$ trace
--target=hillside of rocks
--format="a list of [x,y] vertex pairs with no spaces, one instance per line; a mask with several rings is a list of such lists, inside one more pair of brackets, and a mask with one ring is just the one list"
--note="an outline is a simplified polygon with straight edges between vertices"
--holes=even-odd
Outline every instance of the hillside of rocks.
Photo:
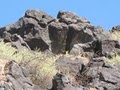
[[[9,43],[12,47],[17,49],[18,51],[19,52],[25,49],[27,49],[31,51],[31,52],[37,50],[35,49],[39,49],[42,53],[47,54],[49,58],[50,57],[56,55],[62,54],[63,56],[61,56],[55,61],[55,66],[58,71],[54,77],[52,79],[51,83],[52,83],[50,88],[42,88],[38,85],[34,84],[31,80],[29,80],[25,74],[25,70],[23,70],[22,65],[21,65],[13,60],[12,60],[8,62],[2,67],[3,69],[4,75],[4,79],[0,79],[0,90],[120,90],[120,69],[115,65],[108,63],[107,64],[106,58],[111,58],[117,56],[115,55],[120,55],[120,40],[114,39],[111,34],[115,32],[120,33],[120,26],[115,26],[109,31],[105,31],[104,28],[103,28],[99,26],[95,26],[90,23],[90,21],[85,18],[81,17],[74,13],[66,11],[59,11],[56,18],[51,16],[46,13],[42,11],[36,10],[27,10],[24,16],[22,17],[16,22],[12,24],[0,28],[0,41],[5,43]],[[72,73],[70,73],[70,77],[64,73],[64,70],[69,67]],[[71,56],[68,57],[64,55],[67,53]]]

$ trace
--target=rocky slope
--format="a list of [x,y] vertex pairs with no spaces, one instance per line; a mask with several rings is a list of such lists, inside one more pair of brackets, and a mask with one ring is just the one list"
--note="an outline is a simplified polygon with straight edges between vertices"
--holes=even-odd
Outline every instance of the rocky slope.
[[[120,54],[120,41],[116,40],[111,37],[111,33],[116,31],[120,33],[120,26],[113,27],[113,29],[109,32],[105,32],[103,28],[102,27],[94,26],[85,18],[80,17],[75,14],[71,12],[59,11],[59,12],[56,19],[42,11],[32,10],[28,10],[24,13],[26,14],[16,22],[13,24],[0,28],[0,35],[1,41],[3,41],[6,43],[11,43],[12,46],[16,48],[20,51],[26,48],[30,50],[34,50],[37,48],[46,53],[49,55],[58,54],[65,54],[67,51],[70,55],[74,55],[73,61],[71,57],[68,57],[62,56],[58,59],[57,59],[55,63],[58,70],[59,71],[54,78],[52,88],[49,90],[120,90],[120,69],[114,66],[107,63],[106,62],[105,58],[108,57],[110,58],[115,55]],[[27,79],[24,75],[21,68],[16,62],[12,61],[11,61],[7,63],[4,70],[5,72],[6,81],[4,81],[4,83],[0,85],[0,89],[3,90],[41,90],[40,87],[35,85]],[[65,67],[67,68],[71,68],[71,77],[68,77],[63,71]],[[87,62],[82,58],[78,58],[80,57],[85,57],[87,58]],[[7,67],[8,71],[6,73],[6,69]]]

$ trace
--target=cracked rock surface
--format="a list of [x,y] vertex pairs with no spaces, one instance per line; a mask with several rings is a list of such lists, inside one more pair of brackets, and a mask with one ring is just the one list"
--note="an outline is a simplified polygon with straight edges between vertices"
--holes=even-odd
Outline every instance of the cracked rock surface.
[[[59,72],[53,77],[52,86],[51,90],[120,90],[120,71],[117,67],[110,64],[106,63],[105,57],[110,57],[115,56],[120,53],[120,41],[112,38],[111,33],[116,32],[120,32],[120,25],[113,27],[111,31],[109,32],[104,31],[104,28],[103,28],[99,26],[95,26],[90,23],[90,21],[85,18],[81,17],[74,13],[66,11],[59,11],[57,17],[55,18],[49,15],[43,11],[35,10],[27,10],[24,16],[22,17],[16,22],[12,24],[0,28],[0,41],[2,41],[6,43],[10,43],[10,45],[20,51],[26,48],[27,49],[31,51],[37,49],[41,50],[39,51],[44,52],[51,55],[64,54],[67,52],[71,55],[71,57],[63,56],[59,57],[55,62],[56,68]],[[14,61],[9,61],[9,62],[5,64],[3,72],[1,73],[0,74],[4,73],[4,77],[0,76],[0,90],[42,90],[40,87],[34,84],[26,77],[25,73],[20,65]],[[65,75],[64,71],[69,68],[72,71],[69,71],[70,75]],[[85,57],[87,58],[82,58],[79,56]]]

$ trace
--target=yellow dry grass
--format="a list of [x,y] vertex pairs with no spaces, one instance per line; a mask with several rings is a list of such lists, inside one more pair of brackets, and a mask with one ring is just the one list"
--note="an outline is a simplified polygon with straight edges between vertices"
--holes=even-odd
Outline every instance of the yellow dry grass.
[[112,32],[112,38],[116,40],[120,40],[120,32]]
[[[22,65],[31,73],[29,77],[30,77],[30,78],[33,82],[34,83],[39,85],[44,88],[46,84],[46,88],[48,83],[49,85],[49,80],[52,80],[52,78],[57,72],[56,68],[54,64],[55,60],[59,57],[57,56],[48,57],[48,56],[44,54],[39,51],[30,51],[26,49],[19,52],[18,53],[17,49],[14,48],[9,45],[4,43],[5,42],[0,42],[0,57],[2,60],[2,62],[8,62],[10,60],[15,60],[16,62],[21,64]],[[5,65],[3,64],[1,63],[1,65]]]
[[120,56],[119,55],[115,55],[117,56],[113,56],[112,58],[107,58],[107,62],[113,65],[117,65],[120,69]]
[[[55,66],[55,61],[61,56],[63,55],[61,54],[62,55],[58,55],[50,57],[49,57],[38,50],[39,51],[35,50],[37,51],[32,51],[25,49],[21,51],[18,52],[18,50],[12,47],[11,46],[11,45],[3,43],[5,42],[0,42],[0,58],[1,58],[3,62],[8,62],[10,60],[14,60],[18,63],[20,64],[27,69],[30,73],[30,75],[28,76],[32,81],[33,83],[38,85],[42,88],[50,87],[52,84],[52,79],[58,71]],[[69,55],[67,51],[65,55],[66,57],[71,57],[71,60],[75,60],[75,58],[80,58],[78,59],[83,60],[83,63],[86,64],[89,62],[89,61],[90,60],[85,57],[81,57],[80,55],[78,56]],[[66,74],[70,75],[71,73],[71,71],[69,67],[68,68],[64,70]]]

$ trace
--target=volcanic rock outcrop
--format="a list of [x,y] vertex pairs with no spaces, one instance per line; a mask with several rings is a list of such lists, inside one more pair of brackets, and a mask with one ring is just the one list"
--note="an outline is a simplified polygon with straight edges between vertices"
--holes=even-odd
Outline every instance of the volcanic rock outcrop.
[[[56,19],[42,11],[34,10],[28,10],[24,13],[26,14],[16,22],[7,26],[0,28],[0,40],[6,43],[10,43],[13,47],[18,49],[18,51],[22,50],[25,48],[31,50],[39,49],[43,52],[45,52],[55,54],[64,54],[67,52],[72,55],[76,57],[73,61],[71,57],[65,57],[63,56],[56,60],[55,64],[57,69],[62,69],[56,75],[53,79],[53,84],[51,90],[120,90],[120,69],[119,69],[115,66],[111,65],[107,63],[106,62],[104,58],[107,57],[111,58],[113,56],[120,54],[120,41],[118,40],[114,40],[111,36],[111,32],[120,31],[120,26],[113,27],[113,29],[109,32],[105,32],[103,28],[98,26],[94,26],[85,18],[80,17],[75,14],[75,13],[63,11],[59,11],[59,12]],[[25,76],[22,69],[21,68],[16,62],[12,61],[10,61],[7,65],[6,63],[5,69],[6,80],[4,84],[0,85],[0,89],[3,90],[41,90],[40,88],[36,86],[30,81]],[[63,72],[64,72],[64,68],[70,68],[72,74],[70,75],[71,77],[66,76]],[[76,56],[80,56],[87,57],[86,64],[84,58],[79,58]],[[8,70],[6,70],[7,67]]]
[[[41,50],[42,51],[49,50],[53,53],[57,54],[61,53],[65,53],[67,51],[75,55],[83,54],[87,54],[89,57],[91,52],[92,53],[91,57],[94,54],[99,56],[106,55],[106,54],[109,55],[108,51],[113,51],[111,50],[107,50],[110,48],[108,47],[114,48],[114,52],[112,53],[116,53],[116,48],[120,48],[119,47],[119,43],[116,41],[111,40],[111,37],[109,33],[105,32],[103,28],[99,27],[96,27],[90,24],[90,22],[85,18],[80,17],[75,14],[71,12],[60,11],[57,16],[57,18],[54,18],[51,16],[42,11],[32,10],[28,10],[24,13],[26,14],[15,23],[1,28],[0,29],[0,35],[1,39],[4,39],[4,42],[11,42],[13,46],[20,50],[24,48],[24,47],[32,50],[36,49],[36,48]],[[107,45],[104,44],[108,44],[111,46],[103,47]]]

